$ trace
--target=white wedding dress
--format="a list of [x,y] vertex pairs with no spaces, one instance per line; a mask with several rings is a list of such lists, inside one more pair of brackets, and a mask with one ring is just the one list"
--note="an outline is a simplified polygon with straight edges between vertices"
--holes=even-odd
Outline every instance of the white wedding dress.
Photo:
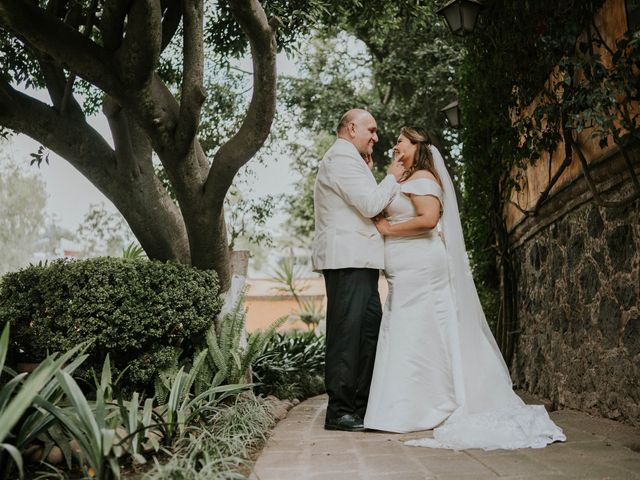
[[438,228],[421,236],[385,238],[385,273],[390,287],[382,320],[373,376],[364,424],[366,428],[400,433],[433,429],[433,437],[405,442],[410,445],[454,449],[481,448],[487,450],[543,447],[552,442],[566,439],[561,429],[552,422],[543,406],[527,406],[513,391],[509,373],[500,352],[485,320],[468,264],[454,189],[441,156],[435,148],[431,146],[436,167],[444,188],[428,178],[406,181],[386,211],[390,223],[406,221],[414,217],[416,213],[408,194],[436,196],[440,201],[444,210]]

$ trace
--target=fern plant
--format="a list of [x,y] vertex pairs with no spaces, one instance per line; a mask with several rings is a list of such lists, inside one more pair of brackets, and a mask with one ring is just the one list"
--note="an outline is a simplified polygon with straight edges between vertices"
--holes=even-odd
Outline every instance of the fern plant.
[[286,320],[287,316],[280,317],[266,329],[256,332],[249,337],[246,346],[241,345],[242,337],[245,327],[245,321],[247,310],[244,304],[246,293],[246,288],[239,297],[233,309],[224,316],[219,334],[216,332],[215,325],[212,324],[206,334],[206,349],[208,353],[207,362],[197,380],[197,390],[203,391],[210,386],[217,386],[223,384],[238,384],[247,383],[247,373],[252,363],[264,350],[269,340],[275,332]]

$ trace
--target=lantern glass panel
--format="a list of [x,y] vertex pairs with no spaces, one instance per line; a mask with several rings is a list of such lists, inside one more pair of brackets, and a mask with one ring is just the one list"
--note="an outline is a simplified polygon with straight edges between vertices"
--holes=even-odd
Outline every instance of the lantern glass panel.
[[448,25],[453,33],[455,33],[462,30],[463,26],[462,20],[461,9],[457,1],[450,5],[442,12]]
[[449,123],[452,128],[458,128],[460,125],[460,115],[459,102],[456,100],[445,107],[441,110],[445,115]]
[[462,20],[463,27],[466,32],[472,32],[475,26],[481,6],[479,4],[468,2],[464,2],[461,8],[461,12]]
[[448,120],[450,124],[453,128],[455,128],[459,126],[459,121],[458,108],[454,107],[445,112]]

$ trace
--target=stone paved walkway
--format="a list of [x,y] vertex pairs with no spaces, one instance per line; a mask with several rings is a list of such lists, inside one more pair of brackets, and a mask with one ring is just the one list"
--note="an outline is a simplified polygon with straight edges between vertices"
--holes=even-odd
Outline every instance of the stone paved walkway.
[[326,396],[319,396],[303,402],[290,411],[289,415],[277,425],[255,465],[251,480],[402,480],[453,479],[480,480],[500,479],[537,480],[576,479],[623,480],[640,479],[640,429],[626,426],[613,421],[592,417],[586,414],[569,410],[558,411],[551,414],[552,419],[563,428],[568,438],[567,443],[551,445],[544,449],[502,450],[487,452],[481,450],[453,451],[404,446],[402,442],[407,439],[424,437],[429,433],[393,434],[368,432],[356,433],[325,431],[323,425],[326,406]]

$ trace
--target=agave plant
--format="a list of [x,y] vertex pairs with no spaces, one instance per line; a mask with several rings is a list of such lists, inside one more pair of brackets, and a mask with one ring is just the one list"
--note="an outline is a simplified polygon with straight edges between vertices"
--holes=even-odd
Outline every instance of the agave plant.
[[154,412],[157,424],[161,428],[163,438],[166,444],[170,445],[185,432],[186,427],[194,423],[198,418],[202,418],[219,402],[227,396],[236,394],[251,385],[238,384],[211,386],[196,396],[192,395],[191,390],[201,369],[205,364],[207,350],[203,350],[197,356],[189,373],[184,372],[184,367],[180,368],[176,375],[170,379],[168,401]]
[[[43,458],[47,456],[52,447],[57,444],[61,449],[70,467],[71,461],[71,452],[68,446],[68,440],[57,426],[55,417],[45,410],[40,408],[32,408],[27,417],[16,426],[14,444],[17,448],[21,451],[38,440],[45,441],[45,447],[42,454]],[[55,405],[59,403],[64,397],[64,393],[55,375],[40,392],[38,397],[46,400]],[[84,354],[78,356],[64,367],[62,370],[70,375],[84,362],[88,355]]]
[[122,426],[127,433],[126,437],[120,439],[119,446],[124,448],[132,457],[135,462],[140,463],[145,463],[147,459],[142,455],[143,445],[148,442],[153,445],[156,451],[160,448],[156,438],[152,433],[157,427],[153,422],[153,406],[154,398],[146,398],[141,406],[141,400],[138,392],[134,392],[130,401],[124,402],[119,398],[118,404],[122,421]]
[[[23,477],[23,463],[19,448],[27,443],[49,427],[51,420],[39,413],[31,414],[22,424],[18,425],[26,411],[32,407],[40,393],[50,397],[54,396],[58,386],[53,380],[60,371],[61,366],[68,362],[73,357],[87,345],[80,345],[61,355],[55,353],[49,356],[30,374],[25,373],[17,374],[5,365],[8,348],[10,327],[7,323],[0,337],[0,372],[8,374],[11,378],[7,383],[0,385],[0,464],[3,463],[2,452],[9,454],[18,468],[20,476]],[[66,368],[71,370],[85,359],[79,358]],[[5,473],[9,471],[10,466],[5,465],[0,473]],[[17,438],[13,430],[18,426],[18,433]]]
[[49,401],[43,398],[36,397],[35,403],[53,415],[62,426],[77,443],[78,447],[76,454],[86,476],[107,480],[120,478],[120,466],[118,460],[126,451],[117,443],[116,430],[122,425],[119,408],[112,401],[111,369],[108,355],[103,366],[100,384],[97,386],[95,403],[91,404],[70,374],[64,371],[58,371],[55,375],[65,395],[66,406],[55,405]]

